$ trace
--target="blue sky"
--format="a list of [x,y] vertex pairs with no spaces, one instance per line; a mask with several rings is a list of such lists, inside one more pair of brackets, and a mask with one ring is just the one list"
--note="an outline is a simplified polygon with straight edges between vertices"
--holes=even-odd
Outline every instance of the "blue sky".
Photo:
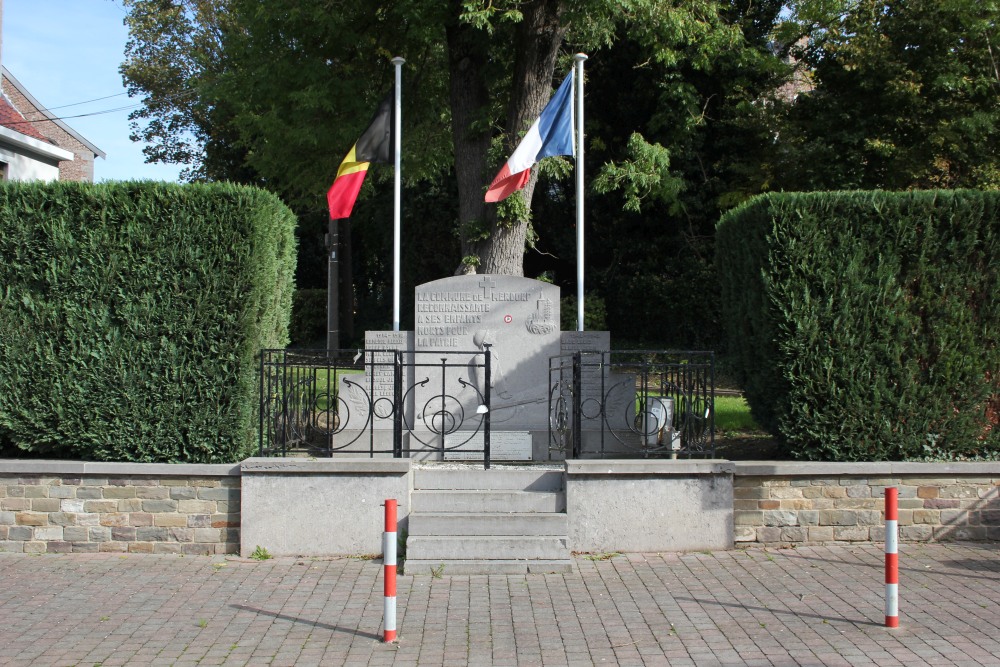
[[[145,164],[141,144],[131,143],[128,115],[139,99],[127,97],[118,69],[123,57],[128,32],[123,24],[125,12],[119,0],[0,0],[3,8],[2,25],[2,63],[38,101],[60,117],[94,114],[86,117],[65,118],[64,122],[106,153],[106,159],[97,158],[95,165],[95,181],[142,179],[176,181],[181,166]],[[76,106],[63,106],[103,97],[108,98]],[[95,113],[123,107],[133,107],[107,113]]]

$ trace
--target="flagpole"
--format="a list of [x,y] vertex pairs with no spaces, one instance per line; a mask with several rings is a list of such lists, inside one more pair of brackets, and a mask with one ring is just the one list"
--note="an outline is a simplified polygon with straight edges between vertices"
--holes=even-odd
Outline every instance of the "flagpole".
[[401,159],[401,67],[405,62],[404,58],[396,56],[391,61],[395,68],[395,95],[393,121],[394,147],[394,197],[393,242],[393,331],[399,332],[400,328],[400,257],[401,235],[400,231]]
[[577,124],[576,135],[578,143],[576,154],[576,178],[577,274],[578,318],[578,331],[584,332],[584,180],[583,89],[584,85],[583,68],[588,56],[582,53],[577,53],[574,57],[576,73],[576,118]]

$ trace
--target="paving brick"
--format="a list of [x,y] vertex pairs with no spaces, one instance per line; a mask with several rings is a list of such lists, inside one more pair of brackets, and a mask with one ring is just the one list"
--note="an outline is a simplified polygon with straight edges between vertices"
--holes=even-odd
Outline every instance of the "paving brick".
[[[996,665],[1000,649],[1000,583],[996,578],[996,544],[901,544],[906,583],[900,630],[885,631],[879,579],[884,558],[880,544],[809,546],[797,541],[794,549],[761,548],[686,554],[630,554],[599,562],[577,557],[575,571],[558,575],[464,576],[399,575],[398,588],[400,642],[388,646],[381,643],[382,569],[380,562],[341,558],[317,559],[278,558],[260,562],[212,555],[227,545],[152,541],[127,542],[77,543],[71,547],[100,553],[50,554],[41,559],[20,553],[0,553],[0,618],[6,619],[0,664],[297,665],[747,665]],[[773,530],[829,531],[878,530],[874,526],[807,526]],[[0,551],[45,550],[45,542],[0,542]]]

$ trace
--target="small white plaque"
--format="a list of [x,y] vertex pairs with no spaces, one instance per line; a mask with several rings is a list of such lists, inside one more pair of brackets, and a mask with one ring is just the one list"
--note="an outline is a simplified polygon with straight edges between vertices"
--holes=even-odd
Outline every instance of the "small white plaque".
[[[532,459],[532,440],[531,433],[526,431],[491,431],[490,444],[490,458],[494,461],[526,461]],[[446,436],[444,440],[446,449],[444,453],[444,460],[479,460],[483,458],[484,436],[482,432],[476,433],[470,437],[469,433],[460,431]],[[456,448],[449,449],[458,443],[464,443]],[[479,451],[464,451],[466,450],[481,450]]]

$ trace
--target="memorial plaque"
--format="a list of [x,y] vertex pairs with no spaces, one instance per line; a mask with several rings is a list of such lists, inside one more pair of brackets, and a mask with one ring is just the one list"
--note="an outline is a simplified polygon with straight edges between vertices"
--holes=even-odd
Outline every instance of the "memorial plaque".
[[585,430],[601,430],[601,404],[607,422],[603,428],[626,428],[627,413],[635,398],[635,378],[631,375],[611,372],[601,361],[607,361],[607,356],[593,352],[606,352],[610,350],[610,333],[606,331],[593,331],[591,332],[563,332],[561,339],[561,354],[567,355],[577,352],[592,353],[582,355],[581,380],[582,387],[581,400],[581,427]]
[[[445,399],[455,403],[448,414],[475,415],[486,389],[483,364],[485,351],[489,349],[491,368],[491,423],[493,428],[539,430],[547,429],[548,359],[559,354],[559,288],[551,284],[522,277],[474,274],[443,279],[417,286],[415,293],[415,347],[419,364],[440,358],[449,366],[448,386],[461,386]],[[418,390],[416,401],[418,417],[442,410],[434,404],[434,380]],[[475,423],[470,423],[466,429],[475,430]],[[472,386],[462,386],[458,377]],[[449,423],[458,424],[460,417]]]
[[[526,461],[532,459],[532,435],[526,431],[491,431],[491,461]],[[445,437],[445,460],[481,460],[483,456],[484,434],[480,432],[473,434],[459,432]]]
[[[379,331],[367,331],[365,335],[365,373],[341,377],[340,396],[350,416],[346,428],[353,429],[365,428],[369,417],[369,398],[375,413],[372,418],[372,427],[376,429],[393,429],[393,411],[394,351],[413,352],[413,332]],[[405,364],[403,370],[404,387],[408,385],[412,370]],[[408,353],[404,358],[404,364],[410,361]],[[412,415],[412,396],[409,409]]]

